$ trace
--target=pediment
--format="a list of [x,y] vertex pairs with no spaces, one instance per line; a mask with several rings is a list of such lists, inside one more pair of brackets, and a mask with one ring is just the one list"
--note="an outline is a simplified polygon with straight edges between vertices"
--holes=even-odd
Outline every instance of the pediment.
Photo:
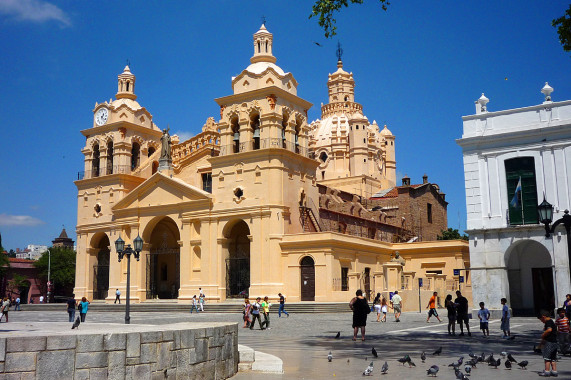
[[127,196],[117,203],[113,208],[114,211],[137,208],[141,208],[161,206],[170,206],[199,202],[211,202],[211,194],[186,183],[180,179],[167,177],[159,172],[157,172],[130,192]]

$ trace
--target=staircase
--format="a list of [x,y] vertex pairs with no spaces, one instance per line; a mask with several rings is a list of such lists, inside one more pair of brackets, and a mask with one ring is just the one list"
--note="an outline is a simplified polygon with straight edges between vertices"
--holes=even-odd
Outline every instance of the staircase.
[[323,231],[321,224],[317,217],[318,213],[318,210],[313,202],[311,198],[308,198],[306,204],[300,206],[300,218],[304,232],[319,232]]

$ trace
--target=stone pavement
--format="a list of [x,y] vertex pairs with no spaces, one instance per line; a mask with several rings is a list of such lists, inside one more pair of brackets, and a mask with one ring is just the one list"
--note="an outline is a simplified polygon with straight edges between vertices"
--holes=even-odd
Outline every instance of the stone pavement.
[[[426,378],[426,369],[434,364],[440,366],[439,378],[454,379],[454,372],[447,367],[461,355],[468,359],[468,352],[494,354],[497,358],[502,351],[510,352],[518,361],[529,360],[528,370],[513,369],[508,371],[503,365],[497,369],[482,364],[472,371],[472,378],[516,379],[521,380],[538,378],[537,372],[543,368],[542,357],[532,353],[533,344],[537,344],[542,328],[541,322],[534,318],[513,318],[511,323],[515,341],[502,340],[498,320],[492,320],[490,324],[491,337],[483,338],[478,323],[472,319],[472,337],[449,337],[446,332],[446,323],[440,324],[433,319],[428,325],[425,321],[426,313],[409,312],[402,315],[400,323],[395,323],[393,318],[388,318],[388,323],[377,323],[372,313],[369,317],[366,342],[353,342],[351,325],[352,315],[348,313],[324,314],[293,314],[288,318],[271,313],[271,330],[260,331],[258,326],[255,330],[239,328],[239,342],[256,350],[274,355],[283,360],[284,375],[241,372],[232,379],[346,379],[359,377],[369,362],[374,361],[374,377],[380,376],[380,369],[385,360],[389,363],[389,375],[405,379]],[[166,324],[182,322],[236,322],[242,325],[241,314],[221,314],[203,313],[199,314],[179,313],[131,313],[131,324]],[[62,312],[10,312],[10,320],[15,322],[34,321],[67,321],[67,314],[63,305]],[[123,313],[91,313],[87,315],[86,324],[121,323],[124,317]],[[571,379],[571,358],[562,358],[558,364],[559,379]],[[403,366],[396,361],[405,354],[410,354],[417,367]],[[441,357],[429,355],[439,347],[444,347]],[[428,358],[426,363],[421,363],[420,354],[426,350]],[[371,352],[373,345],[380,357],[373,360]],[[334,360],[329,364],[326,356],[330,350],[333,354]],[[11,324],[1,323],[0,330],[7,330]],[[341,338],[337,340],[332,337],[340,330]]]

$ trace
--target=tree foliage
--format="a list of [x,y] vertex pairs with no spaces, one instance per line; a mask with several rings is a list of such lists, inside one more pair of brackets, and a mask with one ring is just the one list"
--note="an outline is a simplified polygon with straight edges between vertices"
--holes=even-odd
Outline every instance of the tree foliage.
[[458,229],[449,228],[446,230],[442,230],[440,235],[437,236],[437,240],[469,240],[469,236],[465,234],[461,235],[458,230]]
[[[76,252],[71,249],[60,247],[52,247],[49,249],[51,252],[51,264],[50,279],[54,285],[53,286],[53,295],[67,296],[72,294],[75,281],[75,274]],[[39,270],[39,275],[45,285],[47,283],[49,256],[48,252],[46,250],[34,264]]]
[[571,4],[566,11],[564,15],[552,21],[552,26],[557,28],[557,32],[559,37],[560,42],[563,47],[564,51],[571,52]]
[[26,277],[17,273],[15,273],[12,279],[8,281],[8,283],[7,290],[11,293],[19,292],[20,293],[25,288],[29,287],[29,283]]
[[[347,7],[351,4],[362,4],[365,0],[317,0],[312,8],[312,12],[309,17],[310,18],[317,16],[319,17],[319,26],[323,28],[325,33],[325,37],[329,38],[336,35],[336,19],[333,17],[334,13],[338,12],[343,8]],[[386,11],[390,4],[389,0],[377,0],[381,3],[381,8]]]

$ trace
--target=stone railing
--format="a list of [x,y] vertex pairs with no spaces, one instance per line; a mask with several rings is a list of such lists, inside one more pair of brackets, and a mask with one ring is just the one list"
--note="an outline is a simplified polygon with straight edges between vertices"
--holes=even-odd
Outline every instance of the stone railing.
[[205,148],[219,150],[220,140],[220,133],[213,131],[205,131],[187,140],[172,147],[172,160],[175,165],[193,155],[197,152]]
[[70,330],[71,324],[51,323],[40,328],[36,325],[33,331],[28,331],[24,328],[17,332],[12,329],[0,339],[0,378],[34,379],[135,379],[139,380],[154,379],[194,378],[225,379],[235,375],[239,367],[237,324],[215,323],[182,323],[165,326],[105,324],[93,323],[80,325],[80,330]]
[[350,102],[339,102],[335,103],[330,103],[326,104],[321,107],[322,115],[322,119],[327,117],[336,113],[362,113],[363,106],[358,103]]

